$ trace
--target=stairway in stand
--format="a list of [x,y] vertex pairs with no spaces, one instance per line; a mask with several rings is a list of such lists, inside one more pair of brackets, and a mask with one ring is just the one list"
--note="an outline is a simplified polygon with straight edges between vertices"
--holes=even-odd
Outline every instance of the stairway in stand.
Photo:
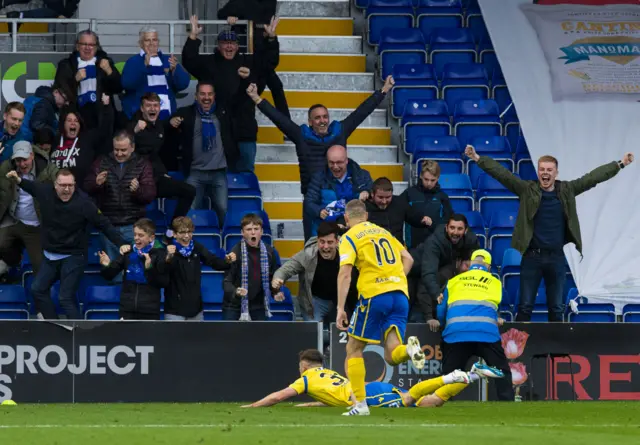
[[[317,102],[328,106],[331,120],[341,120],[374,92],[374,74],[365,72],[366,61],[362,49],[362,37],[353,35],[353,19],[350,14],[349,0],[279,0],[278,6],[281,19],[278,29],[281,55],[278,73],[283,82],[293,121],[299,124],[307,123],[307,109]],[[261,184],[265,210],[269,216],[275,245],[283,260],[290,257],[303,248],[302,201],[298,163],[294,145],[285,141],[282,133],[257,109],[256,114],[259,123],[256,172]],[[403,176],[403,166],[397,162],[397,147],[391,144],[391,130],[387,125],[387,100],[349,138],[349,157],[368,170],[374,180],[384,175],[394,181],[394,192],[399,195],[406,187]],[[297,296],[297,282],[289,282],[288,286]],[[273,104],[269,90],[262,95]]]

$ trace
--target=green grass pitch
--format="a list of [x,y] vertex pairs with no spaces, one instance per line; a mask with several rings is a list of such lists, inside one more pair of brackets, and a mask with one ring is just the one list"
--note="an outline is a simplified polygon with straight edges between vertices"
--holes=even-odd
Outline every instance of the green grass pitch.
[[344,444],[459,444],[578,445],[640,444],[640,402],[579,402],[499,403],[453,402],[440,409],[373,409],[370,417],[343,417],[341,408],[297,408],[290,404],[260,409],[243,409],[237,404],[122,404],[22,405],[0,408],[0,444],[74,445],[239,444],[280,444],[321,445]]

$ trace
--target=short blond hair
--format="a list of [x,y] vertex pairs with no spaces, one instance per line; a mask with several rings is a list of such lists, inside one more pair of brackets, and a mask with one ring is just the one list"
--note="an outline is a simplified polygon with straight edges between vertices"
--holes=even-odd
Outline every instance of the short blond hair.
[[353,199],[346,204],[345,210],[345,214],[350,218],[364,218],[366,214],[366,207],[364,202],[358,199]]
[[440,165],[436,161],[432,160],[423,160],[421,163],[421,175],[426,171],[437,178],[440,177],[441,171]]
[[179,232],[183,231],[194,232],[195,226],[191,218],[185,216],[181,216],[174,219],[173,224],[172,222],[172,227],[175,232]]
[[558,168],[558,160],[554,157],[550,155],[542,155],[538,160],[538,164],[542,162],[551,162],[555,164],[556,168]]

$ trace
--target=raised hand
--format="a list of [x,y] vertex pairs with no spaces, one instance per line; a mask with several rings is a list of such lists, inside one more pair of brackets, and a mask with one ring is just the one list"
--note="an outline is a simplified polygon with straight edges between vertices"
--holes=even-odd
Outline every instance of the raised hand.
[[271,285],[272,288],[275,289],[280,289],[284,283],[284,280],[283,280],[279,278],[273,278]]
[[274,295],[274,300],[277,302],[281,302],[285,300],[285,296],[283,292],[278,292],[278,293]]
[[246,90],[248,96],[255,102],[257,102],[260,98],[258,91],[257,85],[255,83],[251,83],[247,89]]
[[276,36],[276,29],[278,25],[280,19],[276,16],[272,16],[271,20],[269,25],[265,25],[264,30],[268,37],[273,38]]
[[110,263],[110,259],[106,252],[102,251],[98,251],[99,261],[100,264],[105,267],[108,267]]
[[75,78],[77,82],[80,82],[86,78],[86,69],[82,68],[77,71]]
[[369,197],[369,192],[367,191],[362,191],[359,195],[359,200],[364,201],[366,201]]
[[10,171],[6,174],[7,179],[13,180],[19,184],[21,181],[21,179],[17,172],[14,170]]
[[170,125],[175,128],[179,128],[182,122],[183,122],[183,118],[178,116],[176,116],[170,119]]
[[169,245],[168,244],[167,249],[166,261],[169,262],[175,254],[176,252],[176,246],[174,245]]
[[143,253],[142,256],[144,257],[145,261],[145,268],[147,269],[151,268],[151,259],[149,253]]
[[239,297],[243,297],[247,295],[248,294],[248,290],[243,288],[238,288],[236,291],[236,295]]
[[193,40],[197,39],[199,34],[202,33],[203,29],[199,24],[198,17],[197,15],[193,15],[190,19],[191,29],[189,37]]
[[174,54],[171,54],[170,58],[169,59],[170,69],[173,73],[177,67],[178,61]]
[[119,251],[121,255],[124,255],[130,252],[131,252],[132,249],[131,245],[125,244],[120,247]]
[[472,160],[476,162],[478,161],[480,157],[477,153],[475,149],[472,145],[467,145],[465,149],[465,155],[471,159]]
[[146,121],[142,120],[138,120],[138,121],[134,129],[134,133],[137,133],[144,130],[145,129],[147,125]]
[[634,157],[633,153],[629,152],[627,154],[626,152],[622,160],[623,165],[627,166],[628,165],[634,161]]
[[246,79],[249,77],[250,73],[250,69],[247,67],[240,67],[237,72],[238,72],[238,74],[242,79]]
[[390,74],[385,80],[385,82],[381,90],[382,92],[386,94],[387,93],[391,90],[395,83],[395,82],[392,76]]
[[150,60],[151,56],[150,54],[145,53],[145,57],[144,60],[145,66],[148,66],[150,64]]
[[101,59],[99,66],[107,75],[107,76],[111,75],[113,71],[109,62],[107,59]]
[[237,258],[235,253],[231,252],[225,256],[225,259],[226,263],[231,263],[235,262]]
[[139,180],[138,182],[137,178],[133,178],[130,184],[130,188],[129,186],[131,192],[136,192],[139,188]]
[[236,24],[238,20],[238,17],[230,16],[227,19],[227,23],[232,26]]
[[106,181],[107,180],[108,172],[106,171],[102,171],[104,172],[100,172],[96,177],[96,183],[98,186],[102,186]]
[[421,221],[422,224],[426,226],[431,226],[433,223],[432,219],[430,217],[426,216],[424,216]]

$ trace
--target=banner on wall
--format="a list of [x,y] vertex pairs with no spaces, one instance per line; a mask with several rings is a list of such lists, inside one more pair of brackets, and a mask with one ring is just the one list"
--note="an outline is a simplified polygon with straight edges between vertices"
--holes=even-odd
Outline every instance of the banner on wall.
[[[62,59],[68,57],[68,54],[46,53],[0,53],[0,90],[1,106],[3,110],[7,103],[14,101],[22,101],[29,95],[34,94],[37,88],[44,85],[49,86],[53,83],[58,62]],[[197,81],[192,79],[191,83],[188,89],[181,92],[177,95],[178,106],[187,106],[193,103]],[[126,61],[132,54],[110,54],[117,68],[121,72]],[[181,56],[176,55],[179,61]]]
[[537,34],[551,73],[553,101],[560,101],[564,99],[579,100],[629,100],[636,101],[640,99],[640,5],[613,0],[585,0],[575,1],[569,4],[564,0],[548,0],[532,4],[523,4],[521,8]]

